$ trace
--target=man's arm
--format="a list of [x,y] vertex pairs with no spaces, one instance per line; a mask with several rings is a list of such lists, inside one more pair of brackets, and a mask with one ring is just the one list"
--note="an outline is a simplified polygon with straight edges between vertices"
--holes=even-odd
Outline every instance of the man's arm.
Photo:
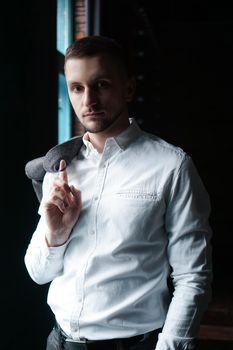
[[202,315],[207,307],[211,297],[212,266],[211,259],[211,248],[210,241],[212,233],[209,224],[210,205],[208,195],[196,170],[190,158],[186,156],[178,172],[174,177],[174,181],[170,189],[166,218],[166,228],[168,236],[168,246],[167,250],[169,262],[172,269],[171,276],[173,280],[174,290],[173,296],[168,311],[165,323],[155,350],[184,350],[193,348],[193,339],[197,336]]
[[44,217],[40,218],[40,219],[36,229],[32,236],[31,240],[26,251],[24,259],[27,270],[33,281],[39,284],[44,284],[52,281],[53,279],[61,274],[63,270],[63,258],[68,242],[61,246],[57,247],[48,247],[45,237],[45,233],[47,229],[46,223],[44,221]]
[[[60,160],[59,174],[48,190],[44,185],[44,197],[41,204],[40,209],[41,218],[39,222],[36,230],[33,235],[25,255],[25,263],[28,271],[32,279],[37,283],[41,284],[49,282],[61,273],[63,269],[63,258],[70,234],[79,217],[81,210],[81,199],[80,192],[72,186],[69,186],[65,160]],[[44,182],[46,183],[46,176]]]

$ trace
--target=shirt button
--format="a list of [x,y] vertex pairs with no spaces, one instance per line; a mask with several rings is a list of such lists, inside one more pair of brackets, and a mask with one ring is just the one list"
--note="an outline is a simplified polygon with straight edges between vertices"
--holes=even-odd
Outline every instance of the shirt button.
[[96,202],[98,200],[98,196],[97,195],[94,199]]
[[95,230],[93,230],[89,233],[91,233],[91,235],[95,235]]

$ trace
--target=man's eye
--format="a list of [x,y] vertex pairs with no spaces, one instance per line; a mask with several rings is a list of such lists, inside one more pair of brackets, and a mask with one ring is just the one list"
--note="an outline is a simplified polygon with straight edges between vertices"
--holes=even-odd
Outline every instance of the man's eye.
[[76,93],[78,93],[82,91],[83,89],[83,87],[81,86],[73,86],[72,91]]
[[109,85],[110,84],[106,81],[100,81],[96,83],[96,88],[99,89],[107,88]]

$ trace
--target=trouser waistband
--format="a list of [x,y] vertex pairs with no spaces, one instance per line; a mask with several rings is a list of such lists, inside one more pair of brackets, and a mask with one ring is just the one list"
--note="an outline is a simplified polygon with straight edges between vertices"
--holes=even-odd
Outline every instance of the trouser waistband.
[[104,340],[90,340],[84,339],[77,341],[73,341],[67,337],[67,336],[63,331],[60,326],[56,323],[55,325],[55,329],[59,334],[62,341],[64,350],[92,350],[99,349],[103,350],[122,349],[126,349],[136,344],[146,342],[150,340],[154,340],[156,345],[158,334],[163,330],[160,328],[147,333],[127,338],[110,339]]

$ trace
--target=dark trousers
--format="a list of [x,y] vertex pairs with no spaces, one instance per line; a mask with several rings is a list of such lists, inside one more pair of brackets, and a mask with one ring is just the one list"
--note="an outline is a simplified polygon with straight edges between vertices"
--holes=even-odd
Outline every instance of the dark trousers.
[[47,345],[46,350],[154,350],[158,339],[158,335],[161,331],[161,329],[147,334],[138,338],[136,341],[120,340],[115,340],[104,342],[100,341],[83,344],[74,343],[65,341],[61,333],[58,329],[54,328],[47,338]]

